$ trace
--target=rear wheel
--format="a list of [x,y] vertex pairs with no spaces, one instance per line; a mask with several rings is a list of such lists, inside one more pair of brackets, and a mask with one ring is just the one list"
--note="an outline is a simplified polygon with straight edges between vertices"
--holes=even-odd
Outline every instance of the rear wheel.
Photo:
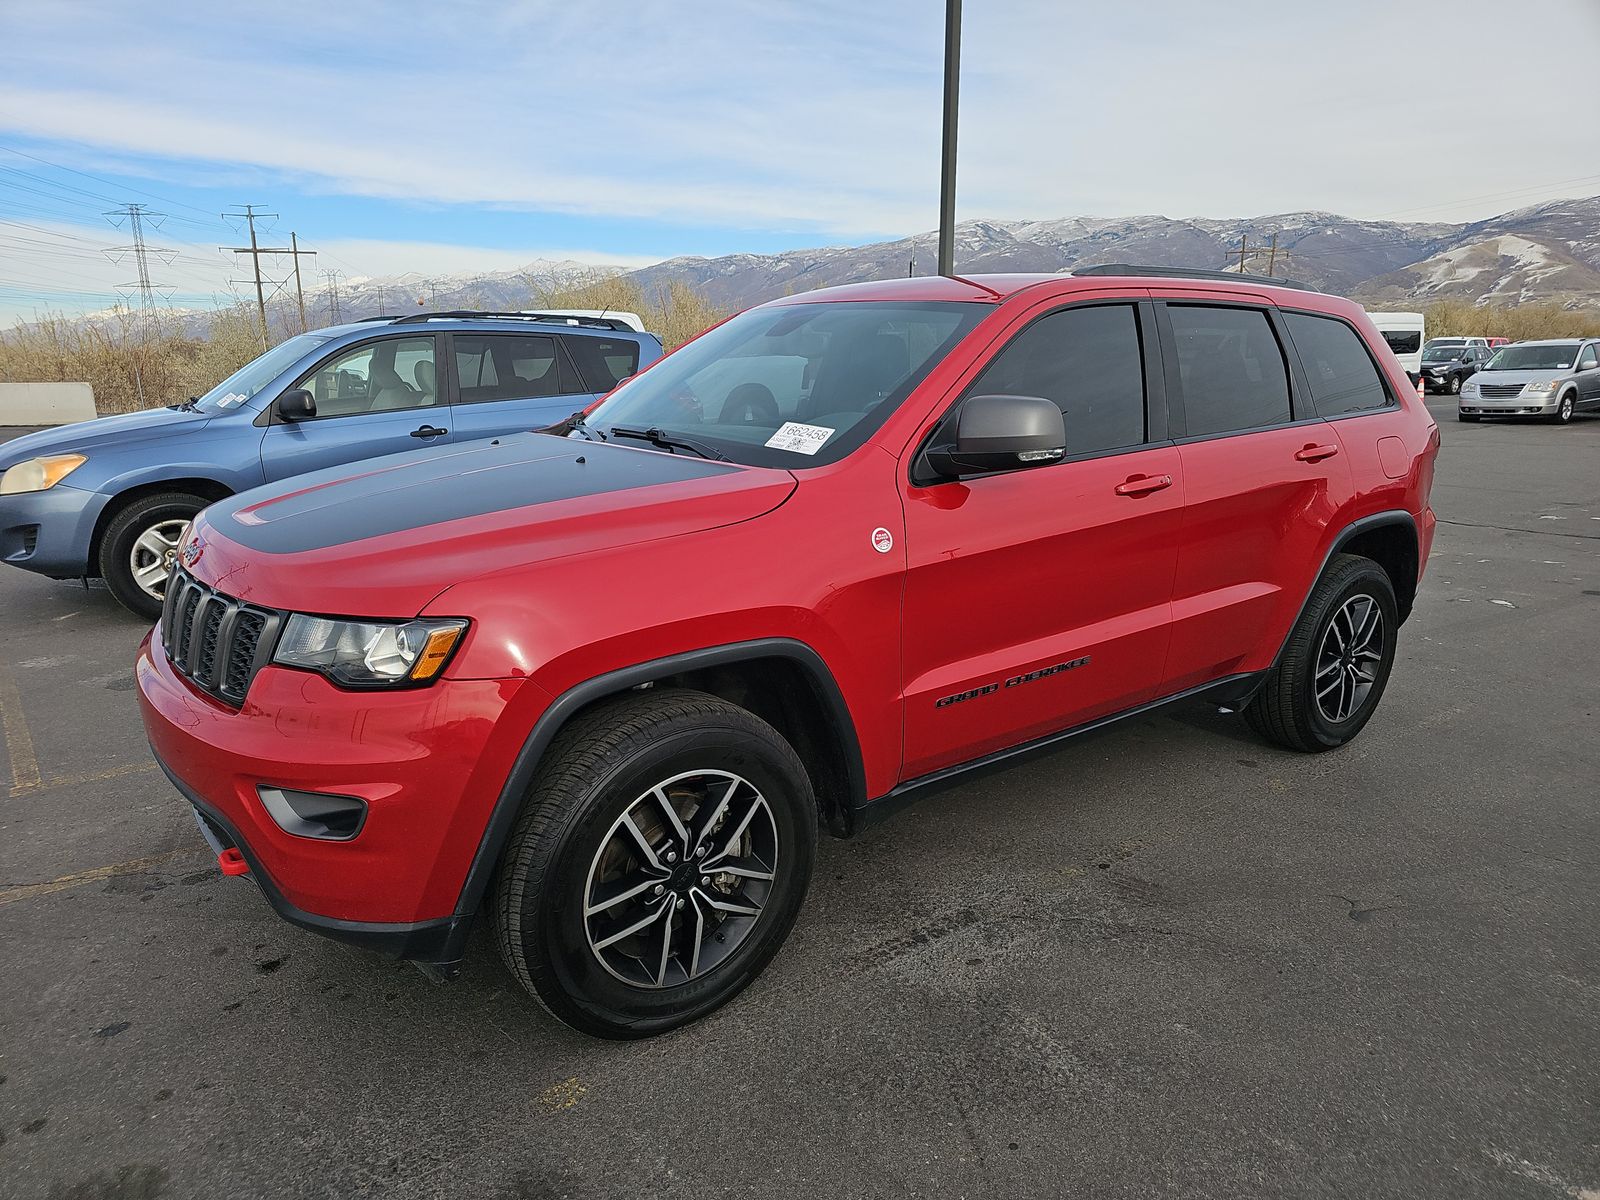
[[143,497],[128,505],[114,517],[101,540],[98,569],[113,596],[128,610],[151,621],[160,616],[169,575],[184,531],[190,521],[209,501],[192,493],[172,492]]
[[780,948],[794,922],[809,881],[817,833],[816,805],[807,775],[792,748],[772,727],[745,710],[702,692],[673,690],[631,693],[580,715],[551,744],[500,867],[492,912],[502,955],[510,971],[555,1017],[584,1032],[617,1039],[647,1036],[692,1022],[727,1002],[758,975]]
[[1392,584],[1386,570],[1368,558],[1337,554],[1310,596],[1277,663],[1244,715],[1259,734],[1288,748],[1312,753],[1336,748],[1355,738],[1377,707],[1392,668],[1397,641],[1398,613]]

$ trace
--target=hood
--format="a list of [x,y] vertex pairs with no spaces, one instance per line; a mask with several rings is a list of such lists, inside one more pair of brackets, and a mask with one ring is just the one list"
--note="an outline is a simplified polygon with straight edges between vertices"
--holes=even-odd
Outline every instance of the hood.
[[1473,377],[1477,383],[1491,385],[1524,385],[1531,382],[1542,382],[1565,379],[1573,374],[1573,369],[1547,368],[1526,370],[1479,370]]
[[783,504],[797,484],[788,471],[725,464],[653,450],[572,440],[531,433],[373,459],[352,474],[346,466],[243,493],[204,510],[183,553],[199,542],[191,570],[198,578],[232,595],[270,607],[333,615],[408,617],[450,585],[516,565],[687,533],[752,519]]
[[42,454],[87,453],[110,443],[117,447],[154,439],[188,434],[206,425],[213,418],[211,413],[161,408],[105,417],[46,429],[8,441],[0,445],[0,469]]

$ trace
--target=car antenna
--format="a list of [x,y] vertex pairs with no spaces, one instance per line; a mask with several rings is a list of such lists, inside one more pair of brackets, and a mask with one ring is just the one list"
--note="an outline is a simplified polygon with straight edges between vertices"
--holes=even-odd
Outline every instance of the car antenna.
[[987,293],[996,300],[1004,300],[1004,295],[995,289],[970,278],[957,275],[950,275],[948,277],[978,289]]

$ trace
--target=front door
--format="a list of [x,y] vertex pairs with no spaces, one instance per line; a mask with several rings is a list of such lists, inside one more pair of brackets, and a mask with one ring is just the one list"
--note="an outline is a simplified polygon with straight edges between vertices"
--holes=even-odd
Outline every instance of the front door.
[[1577,380],[1579,392],[1578,400],[1580,405],[1588,407],[1600,406],[1600,343],[1590,343],[1581,348],[1576,364]]
[[317,405],[315,418],[285,423],[271,410],[261,452],[265,478],[270,481],[368,458],[451,442],[451,408],[441,399],[437,378],[435,335],[414,335],[379,338],[347,347],[324,360],[293,386],[310,391]]
[[1152,700],[1161,678],[1169,634],[1169,606],[1183,496],[1179,453],[1165,438],[1164,407],[1146,404],[1147,391],[1163,386],[1159,374],[1147,368],[1141,346],[1156,344],[1148,305],[1083,304],[1042,314],[1008,342],[963,394],[1043,395],[1061,406],[1068,435],[1067,461],[958,480],[932,481],[913,463],[904,496],[908,573],[904,598],[905,750],[902,779],[910,779]]

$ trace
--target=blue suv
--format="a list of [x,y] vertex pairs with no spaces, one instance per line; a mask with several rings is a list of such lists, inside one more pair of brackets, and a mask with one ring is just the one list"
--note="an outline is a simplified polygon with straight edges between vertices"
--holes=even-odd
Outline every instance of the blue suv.
[[611,318],[547,314],[451,312],[389,317],[332,327],[293,337],[252,361],[202,397],[169,408],[108,417],[23,436],[0,445],[0,561],[57,578],[100,576],[123,606],[152,620],[160,614],[168,574],[185,525],[202,507],[236,492],[313,470],[407,450],[551,426],[662,356],[660,340]]

